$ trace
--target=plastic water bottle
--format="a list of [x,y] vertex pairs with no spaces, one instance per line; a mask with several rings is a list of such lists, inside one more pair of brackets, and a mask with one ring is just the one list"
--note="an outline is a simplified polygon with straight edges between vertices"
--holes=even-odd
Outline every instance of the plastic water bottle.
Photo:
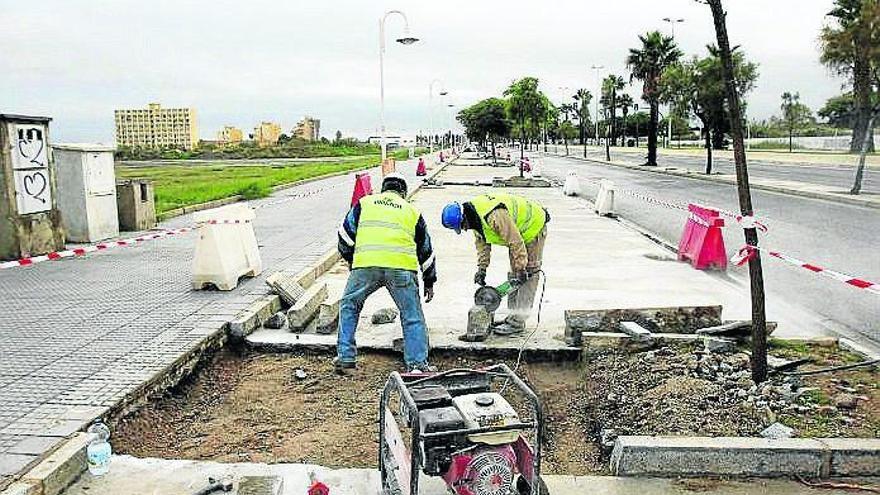
[[88,470],[92,475],[99,476],[106,474],[109,470],[110,461],[112,450],[109,442],[110,434],[109,428],[105,424],[99,420],[90,426],[87,432],[90,436],[90,442],[87,448],[87,454]]

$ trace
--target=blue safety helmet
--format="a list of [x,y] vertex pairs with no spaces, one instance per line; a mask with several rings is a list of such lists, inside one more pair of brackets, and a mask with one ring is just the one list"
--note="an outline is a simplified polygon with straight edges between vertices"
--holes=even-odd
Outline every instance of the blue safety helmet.
[[461,204],[454,202],[446,205],[442,211],[441,220],[444,227],[454,230],[459,234],[461,233],[461,229],[463,217],[463,212]]

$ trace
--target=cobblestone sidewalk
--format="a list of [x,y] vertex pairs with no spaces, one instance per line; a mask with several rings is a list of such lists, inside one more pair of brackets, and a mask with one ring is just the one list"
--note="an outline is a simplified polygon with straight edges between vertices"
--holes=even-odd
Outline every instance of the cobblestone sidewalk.
[[[83,257],[0,271],[0,468],[0,487],[73,432],[80,430],[177,360],[212,336],[240,310],[266,293],[265,277],[278,270],[301,270],[335,245],[335,231],[349,204],[354,176],[348,174],[283,190],[253,205],[266,204],[296,193],[323,190],[316,194],[260,208],[254,226],[264,267],[263,275],[243,282],[232,292],[192,291],[190,284],[195,232]],[[188,226],[192,218],[188,215],[163,223],[163,228]],[[411,161],[398,164],[398,169],[411,179],[416,165]],[[378,187],[375,171],[372,184]]]

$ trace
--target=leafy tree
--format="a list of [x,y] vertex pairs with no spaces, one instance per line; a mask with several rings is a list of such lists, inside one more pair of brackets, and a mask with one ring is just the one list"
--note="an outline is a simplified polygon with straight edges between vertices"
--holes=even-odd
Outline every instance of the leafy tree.
[[783,113],[783,118],[787,126],[789,138],[789,152],[793,151],[793,138],[794,132],[802,127],[813,119],[811,110],[805,104],[801,103],[799,93],[784,92],[782,96],[782,102],[781,109]]
[[342,139],[342,134],[341,130],[337,130],[335,134],[335,142],[339,143]]
[[828,14],[832,22],[821,30],[821,62],[839,73],[849,78],[854,93],[853,137],[850,147],[851,153],[859,152],[864,141],[868,139],[868,151],[874,151],[873,137],[868,125],[876,107],[871,103],[877,91],[880,66],[880,0],[835,0],[834,7]]
[[560,126],[559,132],[564,142],[567,156],[569,154],[568,141],[576,136],[578,131],[574,127],[571,121],[571,117],[577,115],[578,111],[577,106],[572,103],[566,103],[559,106],[559,112],[564,119]]
[[[713,45],[708,45],[709,56],[702,58],[694,57],[690,60],[676,63],[666,69],[661,78],[661,96],[664,101],[671,104],[675,113],[686,119],[691,115],[699,119],[702,125],[707,151],[707,159],[706,174],[711,173],[712,162],[711,149],[723,149],[726,135],[730,129],[730,118],[726,100],[726,94],[722,63],[717,48]],[[747,61],[744,54],[739,50],[735,50],[732,54],[733,67],[738,94],[745,95],[753,89],[758,76],[757,64]]]
[[617,115],[618,104],[617,100],[619,92],[623,90],[626,84],[624,80],[621,76],[613,75],[609,75],[602,81],[602,93],[600,101],[606,113],[610,119],[610,133],[611,145],[617,146],[617,142],[616,127],[615,123]]
[[468,139],[480,143],[485,146],[487,140],[491,141],[494,162],[495,158],[495,146],[496,140],[508,138],[511,130],[511,126],[507,116],[506,102],[498,98],[488,98],[462,110],[457,114],[457,119],[463,126]]
[[[542,123],[546,120],[547,106],[548,101],[538,88],[539,80],[533,77],[526,77],[514,82],[504,91],[504,95],[507,99],[507,112],[512,121],[515,122],[521,138],[521,160],[524,156],[524,148],[527,136],[534,136]],[[519,170],[522,176],[522,164]]]
[[631,72],[630,80],[637,79],[643,81],[643,99],[650,105],[650,118],[648,130],[648,153],[647,166],[657,166],[657,142],[660,94],[660,81],[663,71],[669,66],[678,61],[683,54],[677,47],[673,38],[662,35],[658,30],[639,36],[642,46],[636,49],[630,49],[630,53],[627,59],[627,65]]

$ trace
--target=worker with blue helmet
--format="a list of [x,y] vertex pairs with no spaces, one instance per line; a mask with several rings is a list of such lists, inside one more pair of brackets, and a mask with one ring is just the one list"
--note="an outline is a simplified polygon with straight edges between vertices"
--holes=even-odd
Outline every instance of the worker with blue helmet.
[[519,288],[508,297],[508,306],[511,311],[502,325],[493,328],[494,333],[501,335],[510,335],[522,333],[533,303],[538,284],[537,274],[541,271],[543,250],[547,234],[547,224],[550,219],[549,213],[540,203],[525,197],[503,192],[494,192],[477,196],[464,203],[453,202],[445,206],[440,217],[442,225],[460,234],[462,230],[472,230],[475,236],[477,255],[477,270],[474,276],[474,282],[482,286],[486,285],[486,271],[490,263],[492,244],[508,247],[510,263],[509,282]]

